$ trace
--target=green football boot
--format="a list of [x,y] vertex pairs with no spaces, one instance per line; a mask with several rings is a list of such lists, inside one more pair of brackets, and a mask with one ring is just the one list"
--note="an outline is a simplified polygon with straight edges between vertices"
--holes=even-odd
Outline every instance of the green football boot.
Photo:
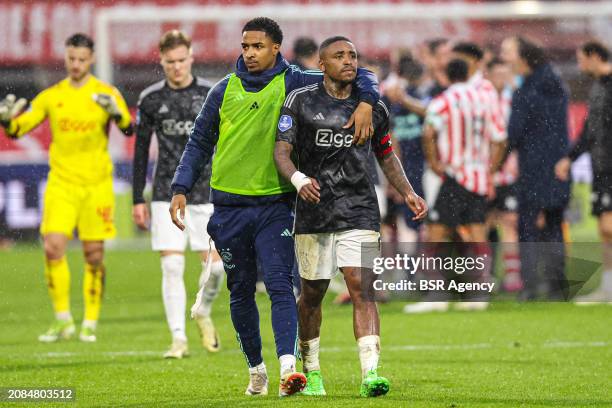
[[305,373],[307,380],[306,386],[301,394],[305,396],[325,396],[326,392],[324,387],[322,375],[320,370],[316,370]]
[[75,327],[74,323],[72,319],[66,320],[55,320],[52,324],[50,328],[43,334],[38,337],[38,341],[46,343],[56,342],[60,340],[68,340],[74,335],[75,331]]
[[96,342],[97,338],[95,333],[95,329],[91,327],[83,326],[82,325],[79,336],[80,341],[85,342]]
[[362,381],[360,391],[360,397],[376,397],[387,394],[389,391],[389,381],[384,377],[378,376],[378,375],[376,370],[372,370],[367,373],[366,377]]

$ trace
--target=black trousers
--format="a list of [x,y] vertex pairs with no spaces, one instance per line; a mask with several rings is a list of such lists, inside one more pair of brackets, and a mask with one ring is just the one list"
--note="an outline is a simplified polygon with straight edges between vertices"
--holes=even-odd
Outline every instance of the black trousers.
[[[566,300],[568,296],[568,284],[565,274],[565,245],[563,241],[562,227],[564,208],[541,208],[533,206],[519,205],[519,223],[518,228],[520,245],[521,275],[524,282],[524,289],[523,296],[527,300],[534,300],[537,296],[539,287],[541,282],[546,283],[548,298],[552,300]],[[539,213],[544,215],[545,224],[541,229],[537,224]],[[540,278],[539,270],[543,271]]]

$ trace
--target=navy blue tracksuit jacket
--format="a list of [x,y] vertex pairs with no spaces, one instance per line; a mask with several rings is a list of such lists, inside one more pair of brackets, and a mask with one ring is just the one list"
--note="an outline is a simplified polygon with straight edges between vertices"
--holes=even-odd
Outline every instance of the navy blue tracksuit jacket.
[[[519,239],[521,243],[521,273],[524,283],[523,297],[527,300],[536,299],[539,279],[537,275],[538,262],[544,263],[548,291],[547,296],[552,299],[563,299],[567,297],[567,284],[564,272],[564,250],[562,230],[563,212],[569,200],[570,184],[556,179],[554,173],[554,165],[566,154],[568,147],[568,94],[563,83],[550,64],[543,64],[536,68],[525,79],[521,87],[516,90],[513,97],[511,114],[508,125],[508,134],[509,148],[518,150],[519,168],[519,178],[517,184],[519,204]],[[538,228],[537,221],[540,214],[544,216],[545,224],[543,228]]]

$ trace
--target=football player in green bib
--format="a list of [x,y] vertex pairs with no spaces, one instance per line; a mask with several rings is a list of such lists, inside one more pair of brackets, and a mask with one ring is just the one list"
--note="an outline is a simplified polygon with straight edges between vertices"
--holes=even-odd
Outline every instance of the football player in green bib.
[[[295,191],[293,185],[278,174],[273,157],[278,120],[286,95],[295,89],[321,82],[324,76],[319,71],[303,71],[287,62],[280,53],[283,34],[277,23],[268,18],[260,17],[249,21],[242,30],[242,53],[237,62],[235,72],[225,77],[210,90],[193,129],[172,183],[173,197],[170,210],[174,223],[181,229],[187,193],[191,190],[201,171],[212,158],[211,195],[214,211],[207,228],[223,261],[230,293],[231,318],[249,368],[250,379],[246,395],[265,395],[268,391],[268,375],[263,361],[258,309],[255,300],[255,286],[258,268],[262,270],[267,291],[271,301],[272,326],[280,365],[279,396],[291,395],[304,389],[307,377],[296,371],[297,339],[297,309],[292,287],[295,253],[292,232]],[[377,79],[371,72],[360,68],[355,82],[360,103],[345,126],[354,129],[356,143],[364,142],[372,133],[372,108],[379,99]]]

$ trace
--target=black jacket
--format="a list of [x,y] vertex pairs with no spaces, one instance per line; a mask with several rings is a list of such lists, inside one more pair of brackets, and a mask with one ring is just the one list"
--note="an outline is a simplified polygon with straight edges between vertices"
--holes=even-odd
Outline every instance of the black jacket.
[[595,176],[603,174],[612,174],[612,73],[599,78],[593,85],[589,97],[589,112],[581,134],[577,142],[570,151],[568,155],[573,162],[583,153],[589,152],[591,156],[592,168]]
[[569,200],[569,182],[562,182],[554,176],[554,167],[558,160],[565,156],[568,149],[568,94],[562,81],[548,63],[540,66],[524,79],[522,86],[515,91],[513,97],[511,114],[508,125],[508,136],[509,148],[518,150],[519,164],[518,197],[520,207],[555,208],[565,207]]

